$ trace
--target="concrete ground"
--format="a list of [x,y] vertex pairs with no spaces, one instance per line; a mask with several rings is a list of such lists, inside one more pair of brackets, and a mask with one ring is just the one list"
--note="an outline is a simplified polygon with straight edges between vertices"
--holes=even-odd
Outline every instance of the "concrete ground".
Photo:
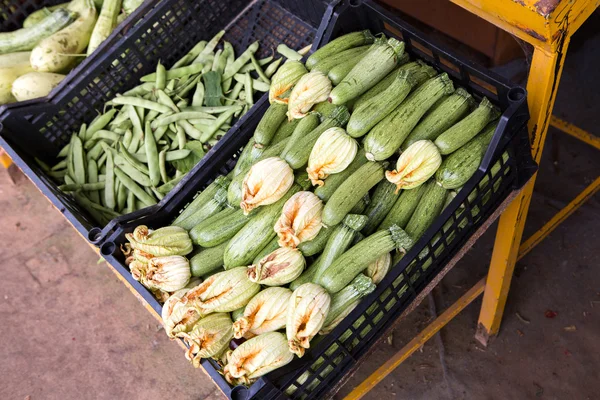
[[[180,347],[168,340],[156,321],[98,258],[62,217],[24,177],[13,184],[5,170],[0,170],[0,227],[2,287],[0,294],[0,399],[217,399],[221,396],[206,376],[189,366]],[[499,337],[486,349],[473,339],[480,304],[477,300],[442,330],[440,339],[433,339],[374,388],[366,398],[447,399],[595,399],[600,389],[600,274],[598,257],[600,216],[600,198],[597,194],[517,265]],[[551,128],[528,221],[527,238],[598,175],[600,160],[595,150]],[[591,132],[598,133],[600,80],[597,75],[599,35],[593,32],[598,20],[583,26],[587,33],[576,38],[567,59],[555,113]],[[496,230],[491,229],[434,291],[438,314],[485,274]],[[337,397],[341,398],[433,320],[426,300],[394,333],[391,341],[379,345]]]

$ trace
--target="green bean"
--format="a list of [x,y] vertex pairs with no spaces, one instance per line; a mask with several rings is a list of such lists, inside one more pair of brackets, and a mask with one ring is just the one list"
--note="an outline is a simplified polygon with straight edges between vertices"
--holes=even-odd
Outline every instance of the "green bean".
[[96,117],[92,122],[87,129],[86,136],[88,140],[92,137],[94,133],[100,130],[105,128],[113,118],[117,111],[118,110],[113,108],[107,112]]
[[195,92],[194,93],[192,100],[192,106],[200,106],[203,104],[204,100],[204,86],[201,80],[200,79],[197,83]]
[[104,187],[105,192],[104,203],[106,207],[112,210],[115,206],[115,169],[113,157],[112,153],[109,151],[107,151],[106,165],[106,169],[105,188]]
[[283,59],[284,58],[278,58],[278,59],[272,62],[265,70],[265,75],[269,78],[271,78],[277,70],[279,66]]
[[165,89],[166,83],[166,70],[164,66],[158,61],[156,69],[156,73],[155,88],[161,90]]
[[36,157],[34,157],[35,162],[41,167],[42,171],[47,172],[49,172],[51,169],[48,164],[47,164],[40,159]]
[[[98,177],[98,182],[104,182],[106,177],[106,175],[104,174],[99,174]],[[103,187],[102,190],[104,189]]]
[[123,157],[117,153],[114,149],[110,149],[110,152],[114,160],[114,164],[118,167],[133,180],[143,186],[151,186],[151,181],[149,177],[145,174],[137,169],[132,165]]
[[253,42],[230,66],[229,70],[226,70],[224,76],[223,80],[233,77],[244,65],[248,63],[251,55],[255,53],[258,49],[259,45],[258,41]]
[[160,182],[160,171],[159,164],[158,151],[156,143],[151,128],[150,122],[146,122],[145,126],[144,145],[146,152],[148,168],[150,173],[151,186],[157,186]]
[[183,121],[179,121],[179,125],[185,130],[186,134],[193,138],[193,139],[198,140],[202,137],[203,133],[188,122],[189,121],[181,120]]
[[172,67],[172,70],[181,66],[185,66],[191,63],[200,53],[206,46],[206,41],[200,41],[183,57],[176,62]]
[[103,149],[101,143],[105,141],[101,140],[100,140],[95,142],[94,146],[89,150],[87,152],[86,158],[88,162],[91,160],[96,160],[102,155],[103,151]]
[[[178,150],[170,151],[166,152],[166,161],[170,162],[182,159],[188,156],[191,152],[192,151],[188,149],[184,149],[182,150]],[[146,154],[141,153],[137,153],[132,155],[139,161],[143,162],[147,162],[147,159]]]
[[132,139],[129,147],[128,145],[128,150],[132,153],[136,151],[138,146],[140,142],[143,137],[143,131],[140,119],[138,114],[133,106],[128,106],[128,110],[129,116],[133,126],[133,134]]
[[80,137],[76,135],[73,135],[72,150],[72,160],[74,176],[75,182],[81,184],[85,183],[86,179],[86,175],[85,156],[83,149],[83,144]]
[[190,124],[194,125],[194,126],[199,124],[200,125],[209,125],[213,123],[216,119],[216,117],[209,119],[201,119],[203,118],[197,119],[191,119],[187,120]]
[[67,174],[67,170],[65,169],[57,171],[50,171],[46,173],[46,174],[52,178],[59,179],[63,179],[64,181],[64,178]]
[[127,213],[131,213],[134,211],[135,203],[135,197],[133,193],[134,192],[128,191],[127,195],[126,206],[124,210],[124,213],[129,214]]
[[175,87],[176,81],[177,80],[173,79],[168,81],[166,86],[165,91],[171,92],[173,91]]
[[[252,86],[255,90],[263,92],[268,92],[270,86],[264,82],[257,80],[253,79],[252,82]],[[237,82],[245,83],[246,75],[244,74],[236,74],[235,73],[234,78]]]
[[152,122],[160,113],[157,112],[153,110],[150,110],[143,121],[142,122],[150,121]]
[[184,130],[181,126],[177,125],[177,136],[178,148],[181,150],[185,148],[186,140],[186,135]]
[[220,61],[221,56],[223,52],[223,50],[221,49],[219,49],[215,52],[213,62],[211,68],[212,71],[218,71],[218,67],[217,65]]
[[145,115],[144,108],[136,106],[134,106],[136,112],[140,121],[144,121],[145,117]]
[[128,129],[125,133],[123,139],[121,143],[128,149],[132,139],[132,131]]
[[212,138],[212,137],[219,129],[229,118],[231,116],[238,110],[232,109],[221,114],[210,128],[204,132],[200,140],[203,144],[204,143]]
[[95,183],[76,184],[78,183],[70,184],[66,184],[58,186],[59,189],[64,192],[85,191],[97,191],[104,188],[104,182],[93,182]]
[[161,113],[165,113],[170,111],[169,108],[161,104],[149,100],[145,100],[137,97],[124,96],[115,97],[112,101],[114,104],[123,105],[129,105],[142,108],[151,110],[155,110]]
[[137,86],[123,93],[123,96],[136,96],[143,95],[155,89],[155,87],[154,83],[150,82],[148,83],[144,83]]
[[67,166],[67,161],[66,159],[59,162],[49,169],[52,171],[60,170],[66,168]]
[[130,191],[134,193],[134,195],[146,205],[149,206],[156,204],[156,200],[150,196],[135,182],[128,176],[117,166],[114,170],[116,176],[126,188]]
[[302,55],[290,48],[286,45],[282,43],[277,46],[277,52],[283,56],[290,60],[299,61],[302,59]]
[[[88,182],[91,184],[99,182],[98,177],[98,167],[96,161],[92,159],[93,160],[88,160],[87,168],[88,176]],[[98,203],[100,202],[99,194],[97,190],[89,193],[90,198],[93,202]],[[103,182],[102,185],[98,190],[105,188]]]
[[167,131],[168,130],[168,126],[166,125],[164,126],[158,127],[154,132],[155,141],[158,142],[164,135]]
[[185,175],[180,175],[180,176],[173,179],[157,188],[157,190],[161,193],[165,194],[169,192],[182,180]]
[[252,64],[253,64],[258,75],[261,80],[268,84],[270,84],[270,79],[268,78],[256,59],[253,54],[252,54],[250,58]]
[[[227,51],[227,56],[224,70],[220,71],[223,76],[224,71],[227,67],[232,65],[235,61],[235,51],[233,47],[230,42],[224,41],[224,51]],[[222,81],[222,88],[223,92],[227,92],[230,88],[233,80],[230,78]]]
[[105,167],[105,163],[107,158],[107,154],[105,151],[105,153],[101,155],[97,162],[99,168]]
[[157,197],[159,201],[163,199],[165,196],[165,195],[159,192],[156,188],[152,187],[151,186],[151,190],[156,197]]
[[161,178],[163,183],[167,183],[168,181],[168,176],[166,168],[166,153],[167,151],[163,149],[159,154],[159,167]]
[[254,104],[253,99],[253,88],[252,79],[249,73],[245,73],[244,89],[246,93],[246,102],[249,106],[250,107]]
[[157,127],[170,124],[182,120],[197,119],[201,118],[206,119],[217,119],[212,115],[204,112],[198,111],[187,111],[183,112],[179,112],[158,118],[152,122],[152,128],[156,129]]
[[118,180],[117,197],[117,209],[118,211],[122,211],[124,209],[128,193],[127,188],[119,181]]
[[69,142],[61,149],[57,156],[57,158],[60,158],[67,157],[67,156],[69,153],[70,146],[70,142]]
[[[202,75],[198,75],[190,82],[185,85],[182,89],[177,91],[176,94],[177,97],[182,98],[188,95],[188,94],[197,84],[200,80]],[[187,100],[183,100],[181,101],[186,101],[187,103]]]
[[[181,109],[181,112],[201,112],[207,114],[219,114],[237,107],[239,107],[235,105],[230,105],[226,106],[216,106],[212,107],[200,106],[193,106]],[[215,119],[214,115],[210,115],[207,117],[199,117],[204,118]],[[188,119],[193,119],[192,117]]]
[[197,62],[198,58],[199,58],[204,55],[208,55],[214,52],[214,50],[221,39],[224,36],[225,32],[224,30],[221,30],[207,43],[205,47],[200,53],[194,62]]
[[157,97],[157,99],[160,104],[168,108],[169,108],[168,112],[175,111],[173,112],[178,112],[180,111],[176,106],[172,99],[163,91],[162,90],[158,90],[156,91]]
[[244,86],[243,82],[240,82],[236,81],[236,85],[234,87],[231,92],[231,99],[226,100],[225,103],[227,105],[232,105],[238,98]]
[[79,137],[82,141],[86,139],[86,125],[84,122],[80,127],[79,133],[78,135]]
[[88,140],[84,146],[85,149],[88,150],[94,147],[98,140],[107,140],[113,142],[119,142],[122,136],[117,133],[111,131],[105,130],[98,130],[93,136],[90,140]]
[[[190,75],[196,74],[201,72],[205,65],[198,63],[194,63],[188,66],[171,69],[166,72],[166,80],[172,80],[178,78],[186,77]],[[140,81],[145,82],[155,82],[156,78],[156,73],[152,73],[141,78]]]
[[[253,63],[248,63],[237,72],[242,73],[250,72],[255,70],[255,67]],[[261,67],[265,65],[270,63],[273,59],[275,57],[271,56],[270,56],[256,61],[258,62],[258,63]]]
[[142,163],[134,156],[131,154],[123,144],[124,143],[119,143],[119,148],[118,148],[120,155],[135,168],[141,172],[147,175],[149,174],[149,171],[147,167]]
[[121,109],[115,117],[110,123],[109,126],[114,127],[114,126],[118,126],[124,122],[129,120],[128,107],[122,107]]

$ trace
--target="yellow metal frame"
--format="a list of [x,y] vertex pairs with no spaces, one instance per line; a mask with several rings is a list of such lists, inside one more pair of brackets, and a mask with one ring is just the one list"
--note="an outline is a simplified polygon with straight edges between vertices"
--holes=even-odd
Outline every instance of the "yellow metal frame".
[[[600,150],[600,139],[577,127],[552,115],[552,111],[570,39],[575,32],[599,5],[600,0],[450,0],[456,4],[523,40],[533,45],[534,51],[527,85],[530,114],[529,130],[534,161],[540,162],[547,131],[550,125]],[[483,299],[475,338],[486,346],[499,330],[516,261],[524,256],[600,189],[600,176],[526,241],[521,242],[525,223],[536,177],[535,175],[500,216],[493,252],[487,277],[481,280],[425,329],[351,392],[345,399],[352,400],[361,398],[418,349],[483,292]]]

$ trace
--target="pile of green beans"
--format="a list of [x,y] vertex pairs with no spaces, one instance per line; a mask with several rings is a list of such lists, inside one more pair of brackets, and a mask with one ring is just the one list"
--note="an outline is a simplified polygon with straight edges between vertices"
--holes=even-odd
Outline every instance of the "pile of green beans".
[[[62,191],[71,193],[79,204],[86,209],[97,222],[104,225],[114,218],[155,204],[162,199],[227,131],[233,124],[235,118],[241,117],[253,106],[256,92],[268,92],[271,78],[283,60],[271,57],[255,59],[259,44],[255,41],[236,59],[233,47],[229,42],[219,43],[225,32],[221,31],[209,41],[201,41],[168,70],[159,61],[155,72],[141,78],[141,84],[107,102],[103,111],[87,127],[84,123],[58,155],[61,160],[51,168],[41,164],[47,174],[58,181]],[[294,51],[281,44],[277,50],[287,58],[300,56]]]

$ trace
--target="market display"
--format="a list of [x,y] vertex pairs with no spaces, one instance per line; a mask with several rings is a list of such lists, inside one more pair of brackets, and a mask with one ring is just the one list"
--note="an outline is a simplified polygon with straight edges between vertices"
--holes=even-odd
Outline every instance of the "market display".
[[[236,57],[233,46],[225,40],[219,47],[225,31],[220,31],[211,40],[198,43],[168,70],[159,61],[155,72],[141,78],[141,84],[112,99],[89,125],[83,124],[78,133],[73,133],[70,142],[57,154],[62,160],[48,170],[48,174],[59,182],[61,191],[72,193],[75,199],[102,226],[114,218],[157,203],[198,163],[217,141],[223,137],[236,120],[242,116],[253,106],[255,96],[269,90],[272,77],[282,62],[282,58],[271,56],[258,60],[254,56],[260,45],[256,41]],[[203,206],[206,214],[225,208],[228,191],[220,191],[220,197],[216,196]],[[256,197],[247,199],[244,207],[249,211],[257,204],[264,204],[264,191]],[[299,59],[301,55],[281,44],[277,50],[289,59]],[[190,230],[202,220],[198,214],[180,226]],[[274,115],[278,125],[282,119]],[[265,137],[264,146],[269,143]]]
[[[197,366],[200,358],[214,357],[230,385],[247,384],[303,355],[318,335],[328,335],[370,293],[423,235],[456,193],[475,174],[495,131],[499,112],[485,97],[478,104],[464,88],[455,89],[448,76],[419,61],[411,61],[404,52],[404,42],[366,31],[342,35],[315,52],[303,63],[289,58],[271,78],[269,90],[270,105],[229,175],[217,177],[166,227],[137,226],[124,249],[132,275],[164,302],[163,319],[168,336],[182,338],[190,346],[187,357]],[[246,341],[231,350],[228,344],[232,337]],[[185,256],[189,274],[182,273]],[[190,287],[191,279],[204,280]]]
[[0,105],[47,96],[65,77],[68,72],[75,67],[82,58],[92,53],[111,33],[123,20],[140,6],[143,0],[74,0],[59,5],[43,8],[32,13],[24,20],[22,28],[15,31],[0,33]]

